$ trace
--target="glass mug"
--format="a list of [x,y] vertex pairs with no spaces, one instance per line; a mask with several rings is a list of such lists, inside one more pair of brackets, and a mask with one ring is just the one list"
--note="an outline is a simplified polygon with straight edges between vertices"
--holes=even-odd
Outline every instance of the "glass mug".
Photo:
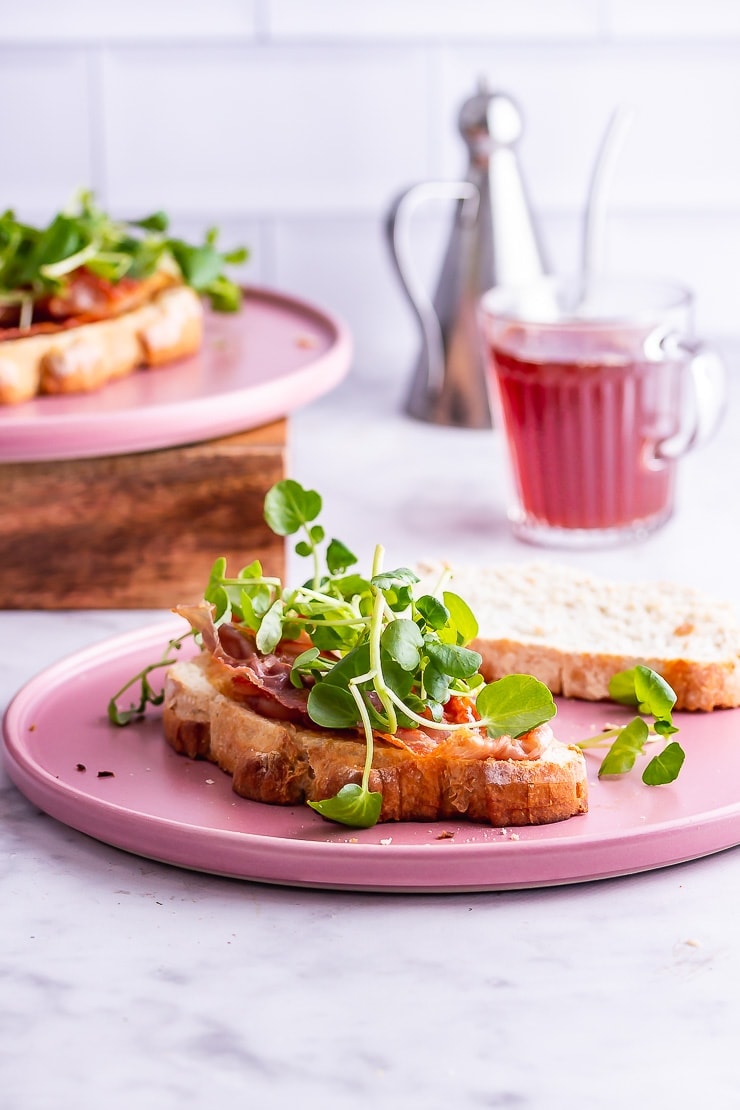
[[714,432],[725,406],[725,372],[719,356],[692,337],[693,296],[688,289],[662,281],[622,277],[590,279],[586,289],[576,279],[544,278],[528,286],[492,289],[481,300],[481,320],[491,401],[506,440],[515,497],[509,514],[515,535],[526,541],[564,547],[601,547],[639,537],[661,526],[673,513],[677,463],[680,457]]

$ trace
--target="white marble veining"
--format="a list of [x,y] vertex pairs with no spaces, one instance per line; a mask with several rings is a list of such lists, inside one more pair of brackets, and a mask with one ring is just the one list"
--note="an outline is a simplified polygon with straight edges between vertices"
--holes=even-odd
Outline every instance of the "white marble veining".
[[[734,1107],[739,1104],[735,1057],[740,1010],[740,855],[737,848],[703,860],[632,877],[542,890],[450,895],[389,895],[282,888],[224,879],[156,864],[95,841],[39,813],[0,772],[0,1105],[3,1109],[168,1110],[227,1107],[508,1108],[519,1110]],[[386,545],[387,565],[407,562],[422,554],[524,560],[540,553],[513,542],[506,529],[497,436],[411,424],[398,410],[404,383],[357,376],[291,421],[291,472],[324,494],[327,527],[367,559],[376,541]],[[683,465],[679,512],[665,530],[644,544],[599,554],[562,556],[594,570],[624,577],[672,577],[710,587],[738,603],[736,474],[739,419],[733,406],[717,441]],[[54,660],[121,630],[145,626],[162,613],[2,613],[0,707],[31,677]]]

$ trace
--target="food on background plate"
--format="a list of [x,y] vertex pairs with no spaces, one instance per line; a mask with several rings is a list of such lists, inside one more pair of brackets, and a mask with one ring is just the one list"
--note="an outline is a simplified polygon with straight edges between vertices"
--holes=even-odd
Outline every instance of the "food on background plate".
[[202,245],[195,246],[167,235],[168,219],[162,211],[138,220],[116,221],[97,206],[91,192],[82,192],[76,205],[56,215],[46,227],[36,227],[18,220],[10,209],[0,216],[0,404],[17,404],[41,394],[90,392],[141,367],[163,365],[200,349],[203,333],[203,297],[218,311],[236,311],[241,304],[241,291],[223,272],[227,265],[243,262],[248,254],[242,247],[222,255],[216,248],[217,231],[209,230]]
[[[477,614],[480,631],[471,646],[482,654],[481,671],[489,682],[511,670],[525,670],[542,680],[554,694],[594,701],[609,698],[609,683],[616,672],[642,664],[660,674],[676,693],[675,708],[706,711],[740,706],[740,626],[732,606],[686,586],[667,582],[621,583],[600,578],[568,566],[535,561],[529,564],[489,566],[446,566],[452,587],[464,595]],[[443,564],[431,563],[415,568],[424,583],[435,581]]]
[[[589,804],[584,747],[610,745],[599,773],[621,774],[630,769],[650,738],[666,741],[677,731],[670,718],[675,695],[660,677],[643,665],[617,676],[613,697],[640,710],[630,724],[568,746],[555,738],[550,722],[557,712],[551,691],[533,675],[512,672],[487,684],[480,671],[481,655],[472,648],[480,627],[466,600],[445,587],[444,573],[431,590],[417,593],[418,575],[407,568],[383,570],[383,548],[377,546],[369,576],[355,571],[356,557],[334,538],[322,553],[325,531],[316,521],[322,505],[320,495],[287,478],[267,492],[265,519],[278,536],[301,534],[294,550],[311,560],[312,574],[301,586],[286,589],[278,578],[265,577],[257,560],[229,578],[224,559],[216,560],[201,604],[176,607],[191,629],[170,643],[164,656],[129,681],[109,702],[110,721],[123,726],[143,714],[148,704],[163,705],[163,730],[168,743],[182,755],[210,760],[231,776],[235,793],[255,801],[291,805],[306,803],[330,821],[365,828],[378,822],[465,819],[501,827],[543,824],[585,813]],[[672,739],[649,763],[642,777],[650,786],[674,780],[684,759],[680,746]],[[176,659],[186,637],[193,635],[201,651],[192,659]],[[149,680],[157,667],[168,667],[163,691],[158,692]],[[120,700],[139,682],[140,701],[123,711]],[[656,718],[652,727],[643,720],[646,713]]]

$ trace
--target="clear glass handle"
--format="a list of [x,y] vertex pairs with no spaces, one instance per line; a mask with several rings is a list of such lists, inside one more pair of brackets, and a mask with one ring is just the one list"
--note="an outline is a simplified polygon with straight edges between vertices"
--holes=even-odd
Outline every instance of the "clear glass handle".
[[659,346],[663,358],[682,359],[689,355],[688,370],[691,386],[690,396],[691,412],[685,423],[685,427],[674,435],[656,444],[655,453],[656,460],[671,460],[676,459],[711,439],[719,427],[727,405],[727,371],[724,361],[716,350],[700,341],[688,340],[673,331],[660,337]]

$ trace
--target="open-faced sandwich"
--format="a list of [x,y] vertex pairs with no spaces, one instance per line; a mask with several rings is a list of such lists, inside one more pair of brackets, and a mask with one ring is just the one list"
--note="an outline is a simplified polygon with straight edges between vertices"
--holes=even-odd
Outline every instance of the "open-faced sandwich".
[[[172,664],[167,677],[164,706],[164,734],[175,750],[187,756],[210,759],[232,776],[235,793],[255,801],[288,805],[307,803],[329,818],[360,827],[381,821],[427,821],[463,819],[504,827],[555,822],[587,811],[586,766],[581,750],[558,742],[548,721],[555,709],[547,688],[526,676],[512,675],[472,696],[475,659],[464,647],[454,654],[463,664],[444,662],[432,681],[448,687],[440,702],[425,688],[407,653],[418,652],[420,664],[425,648],[364,640],[335,662],[330,652],[317,654],[310,637],[285,641],[266,651],[258,650],[255,637],[241,620],[215,627],[208,610],[180,609],[203,636],[204,651],[195,661]],[[429,626],[417,608],[392,620],[393,624],[422,622],[419,641]],[[337,672],[333,682],[322,666],[326,659]],[[443,674],[445,668],[467,672],[464,679]],[[381,657],[376,671],[370,661],[377,647]],[[452,648],[435,638],[426,647]],[[432,650],[426,659],[439,659],[441,652]]]
[[47,226],[38,228],[18,220],[12,210],[0,216],[0,404],[15,404],[39,395],[92,391],[141,367],[157,366],[196,352],[201,347],[203,331],[203,296],[219,311],[234,311],[240,306],[240,290],[223,272],[225,265],[244,261],[247,252],[241,248],[222,255],[216,248],[216,232],[211,230],[199,247],[167,235],[168,219],[160,212],[139,220],[116,221],[97,206],[91,193],[84,191],[75,206],[56,215]]
[[[674,780],[684,759],[670,715],[676,696],[663,679],[642,663],[612,676],[608,696],[640,710],[630,723],[570,746],[559,742],[550,723],[557,711],[550,689],[530,673],[507,673],[488,683],[481,672],[482,654],[469,645],[479,641],[479,623],[465,599],[446,587],[445,574],[421,592],[419,575],[409,569],[383,570],[383,548],[376,548],[371,574],[364,576],[353,569],[357,559],[333,538],[320,556],[325,533],[317,521],[322,498],[289,478],[271,488],[265,502],[265,520],[279,536],[302,534],[294,550],[311,560],[312,574],[304,584],[288,590],[279,579],[264,576],[258,561],[229,578],[224,559],[216,560],[202,603],[175,608],[190,626],[159,662],[147,667],[111,699],[108,715],[115,724],[125,724],[144,713],[147,703],[163,704],[163,730],[169,745],[186,757],[210,760],[232,777],[235,793],[254,801],[282,805],[307,804],[327,819],[359,827],[386,821],[469,820],[501,827],[545,824],[587,812],[588,790],[584,747],[610,745],[599,774],[623,774],[631,768],[650,736],[660,747],[642,776],[650,786]],[[120,700],[140,680],[140,703],[121,711]],[[189,635],[200,648],[193,658],[177,659],[177,651]],[[164,688],[159,694],[148,680],[151,670],[167,666]]]

